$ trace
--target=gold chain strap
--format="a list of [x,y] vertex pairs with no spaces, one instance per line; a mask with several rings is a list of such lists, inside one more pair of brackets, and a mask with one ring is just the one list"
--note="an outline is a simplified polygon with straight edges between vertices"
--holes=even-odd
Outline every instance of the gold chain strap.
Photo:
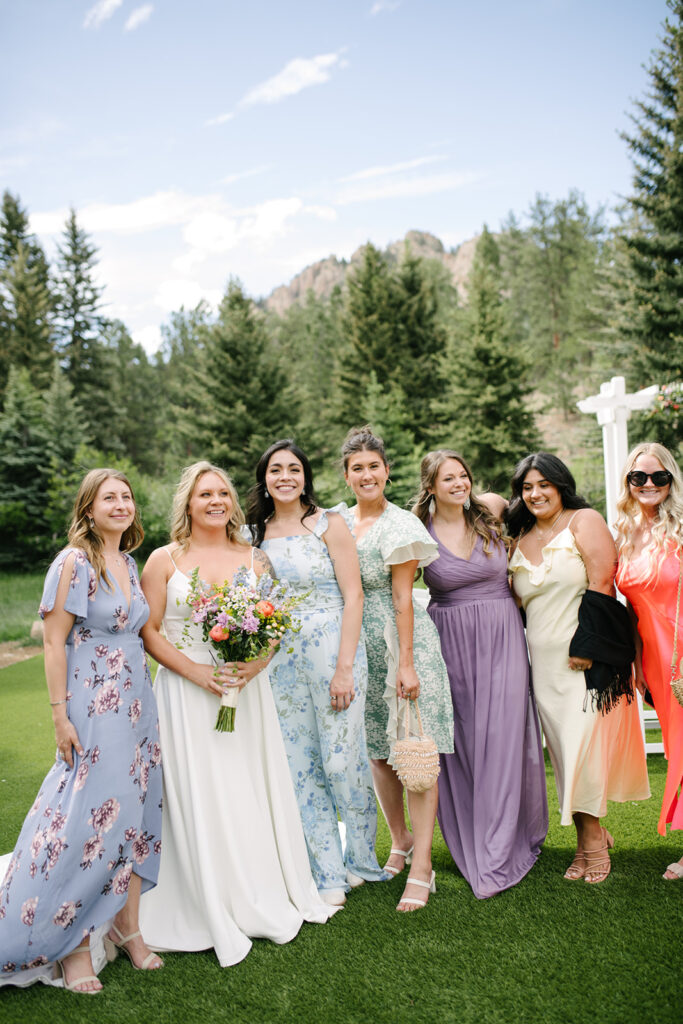
[[677,599],[675,624],[673,650],[671,668],[671,683],[675,680],[677,673],[677,664],[678,660],[677,655],[678,628],[679,620],[681,589],[681,585],[683,577],[683,563],[679,551],[678,555],[679,563],[679,573]]

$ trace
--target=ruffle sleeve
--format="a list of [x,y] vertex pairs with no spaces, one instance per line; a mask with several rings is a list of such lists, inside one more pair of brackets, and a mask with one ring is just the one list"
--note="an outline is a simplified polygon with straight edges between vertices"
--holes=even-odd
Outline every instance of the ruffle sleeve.
[[379,547],[385,568],[414,560],[418,560],[418,567],[423,568],[439,558],[437,542],[433,539],[419,519],[411,513],[392,505],[385,516],[380,522]]
[[323,534],[327,531],[329,524],[328,517],[330,513],[339,514],[343,516],[344,520],[348,526],[348,519],[346,514],[348,513],[348,507],[345,502],[341,502],[336,505],[323,510],[318,520],[313,529],[313,534],[322,540]]
[[67,557],[72,553],[74,556],[69,587],[63,609],[72,614],[78,619],[86,619],[88,611],[88,602],[95,599],[96,579],[95,572],[82,551],[70,549],[61,552],[54,560],[47,573],[38,614],[43,618],[54,608],[59,584]]

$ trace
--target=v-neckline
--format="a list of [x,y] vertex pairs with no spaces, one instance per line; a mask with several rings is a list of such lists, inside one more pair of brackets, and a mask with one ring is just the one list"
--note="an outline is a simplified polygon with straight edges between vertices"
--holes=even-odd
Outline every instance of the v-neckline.
[[469,564],[474,554],[477,547],[477,543],[478,535],[475,535],[475,539],[468,558],[457,554],[441,540],[436,532],[432,519],[430,517],[430,527],[429,532],[436,542],[438,546],[442,548],[452,557]]
[[[356,539],[356,544],[361,545],[376,527],[389,509],[391,503],[387,499],[387,504],[375,521],[367,529],[360,539]],[[355,516],[354,518],[354,526],[355,524]],[[353,510],[351,510],[352,514],[353,516]]]
[[126,600],[126,595],[119,581],[113,573],[110,573],[123,598],[126,605],[126,611],[129,617],[133,599],[133,585],[130,574],[130,567],[127,559],[125,553],[123,553],[124,561],[127,570],[130,590],[129,596]]

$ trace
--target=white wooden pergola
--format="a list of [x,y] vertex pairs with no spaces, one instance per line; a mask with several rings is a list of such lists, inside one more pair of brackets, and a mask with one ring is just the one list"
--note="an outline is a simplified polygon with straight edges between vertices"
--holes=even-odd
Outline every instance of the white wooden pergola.
[[[576,405],[583,414],[595,414],[603,433],[603,446],[607,521],[612,531],[617,517],[617,502],[623,469],[628,453],[628,439],[627,422],[633,411],[651,408],[656,398],[659,388],[654,385],[634,393],[626,393],[624,376],[616,376],[602,384],[599,393],[579,401]],[[637,696],[644,738],[648,729],[655,729],[660,726],[654,710],[645,709],[639,693]],[[663,752],[663,743],[644,742],[647,754]]]

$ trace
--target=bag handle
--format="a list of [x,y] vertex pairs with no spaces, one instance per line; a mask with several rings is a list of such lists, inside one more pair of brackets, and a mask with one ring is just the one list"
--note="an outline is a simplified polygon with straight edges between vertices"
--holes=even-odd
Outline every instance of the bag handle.
[[677,662],[678,664],[677,649],[679,618],[681,590],[681,585],[683,577],[683,560],[681,560],[680,549],[678,553],[679,567],[679,572],[675,622],[674,635],[673,650],[671,666],[671,678],[670,682],[673,683],[677,674]]
[[[419,708],[418,699],[416,698],[414,702],[406,698],[405,728],[405,738],[407,741],[410,737],[410,706],[414,703],[414,709],[416,714],[420,739],[424,739],[424,732]],[[397,732],[398,734],[398,712],[399,704],[398,691],[396,695],[397,705]],[[397,740],[399,738],[397,734]]]

